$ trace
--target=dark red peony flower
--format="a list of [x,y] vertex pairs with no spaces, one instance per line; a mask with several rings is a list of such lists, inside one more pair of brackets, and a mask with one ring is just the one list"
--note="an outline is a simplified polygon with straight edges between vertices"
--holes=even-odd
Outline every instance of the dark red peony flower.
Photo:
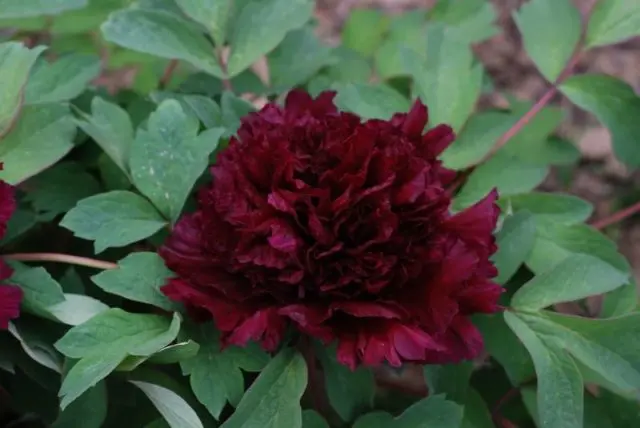
[[495,312],[501,288],[490,280],[498,273],[488,257],[497,250],[492,234],[499,212],[494,191],[473,207],[455,215],[449,213],[451,199],[445,188],[455,175],[435,158],[455,139],[450,127],[440,124],[422,135],[427,121],[427,108],[417,101],[408,114],[396,114],[390,121],[370,120],[363,123],[358,116],[338,111],[333,103],[334,93],[326,92],[315,98],[296,90],[288,95],[284,109],[272,103],[244,118],[238,133],[211,169],[213,183],[199,192],[199,210],[182,218],[160,252],[168,267],[179,275],[162,288],[168,297],[183,303],[195,315],[214,319],[226,344],[244,345],[250,339],[260,341],[268,351],[278,346],[288,325],[326,342],[337,340],[339,361],[348,366],[390,364],[398,367],[404,360],[425,363],[454,362],[475,357],[482,350],[482,338],[469,319],[470,314]]
[[[0,329],[7,329],[9,320],[18,317],[20,304],[23,294],[21,289],[15,286],[0,284]],[[13,188],[6,183],[0,180],[0,239],[4,236],[8,222],[15,209],[16,205],[13,193]],[[12,270],[4,261],[0,259],[0,283],[6,280],[13,274]],[[0,164],[0,171],[2,168],[2,164]]]

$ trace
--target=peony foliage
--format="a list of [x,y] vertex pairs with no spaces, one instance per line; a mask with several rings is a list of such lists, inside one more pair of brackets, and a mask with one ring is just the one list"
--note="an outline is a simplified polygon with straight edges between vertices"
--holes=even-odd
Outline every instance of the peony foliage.
[[461,428],[518,427],[563,428],[640,426],[640,319],[637,290],[630,265],[612,240],[618,222],[634,213],[635,207],[596,218],[591,203],[569,194],[544,191],[539,187],[552,170],[568,176],[581,159],[575,144],[559,131],[564,111],[551,105],[560,95],[595,116],[611,133],[614,154],[630,171],[640,166],[640,99],[628,83],[608,75],[576,74],[577,64],[591,49],[638,37],[640,7],[625,0],[599,0],[584,14],[569,0],[528,0],[512,14],[525,50],[548,85],[539,100],[520,100],[506,93],[501,107],[481,107],[480,98],[494,92],[491,77],[471,47],[500,34],[493,5],[483,0],[438,0],[434,6],[390,16],[373,9],[354,9],[342,27],[340,44],[329,45],[318,33],[313,0],[0,0],[0,359],[0,428],[211,428]]

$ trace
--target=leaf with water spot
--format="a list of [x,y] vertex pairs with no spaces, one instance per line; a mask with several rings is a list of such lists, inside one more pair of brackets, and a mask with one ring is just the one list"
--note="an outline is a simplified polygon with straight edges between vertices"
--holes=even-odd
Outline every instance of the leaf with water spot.
[[224,130],[220,128],[212,128],[198,134],[199,122],[196,117],[185,112],[178,101],[169,99],[162,102],[149,117],[146,128],[140,127],[131,148],[129,163],[134,184],[142,193],[146,195],[164,216],[172,221],[177,219],[188,196],[197,179],[201,176],[208,164],[209,156],[217,146]]

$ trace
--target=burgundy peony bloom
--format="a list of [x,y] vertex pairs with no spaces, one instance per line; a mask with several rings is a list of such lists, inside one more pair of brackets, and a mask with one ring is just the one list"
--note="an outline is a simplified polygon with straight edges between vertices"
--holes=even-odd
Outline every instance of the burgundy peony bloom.
[[450,127],[441,124],[424,133],[428,110],[418,100],[408,114],[396,114],[390,121],[370,120],[363,123],[358,116],[338,111],[333,103],[334,93],[328,91],[315,98],[296,90],[288,95],[284,109],[272,103],[244,118],[238,133],[211,169],[213,183],[199,192],[199,210],[182,218],[160,252],[168,267],[178,274],[162,290],[171,299],[184,303],[194,316],[214,319],[225,344],[244,344],[251,339],[259,341],[267,351],[277,347],[288,325],[326,342],[337,340],[339,361],[352,368],[361,363],[372,367],[386,361],[395,367],[406,361],[425,363],[454,362],[475,357],[482,350],[482,338],[469,319],[470,314],[495,312],[501,288],[490,280],[498,273],[488,257],[497,250],[492,234],[499,212],[494,191],[473,207],[455,215],[449,213],[451,199],[445,188],[456,174],[444,168],[436,158],[455,138]]
[[[21,289],[15,286],[0,284],[0,329],[7,329],[9,320],[18,317],[20,304],[23,294]],[[0,239],[4,236],[8,222],[15,209],[16,205],[13,193],[13,188],[6,183],[0,180]],[[13,274],[12,270],[4,261],[0,259],[0,283],[6,280]],[[2,164],[0,164],[0,169],[2,169]]]

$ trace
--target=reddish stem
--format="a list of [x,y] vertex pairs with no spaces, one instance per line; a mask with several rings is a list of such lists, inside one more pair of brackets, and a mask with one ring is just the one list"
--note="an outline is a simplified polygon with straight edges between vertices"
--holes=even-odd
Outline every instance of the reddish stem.
[[376,377],[375,380],[376,385],[383,388],[400,392],[406,395],[422,398],[428,396],[428,390],[426,386],[418,388],[405,385],[400,382],[394,382],[390,380],[382,378]]
[[0,129],[0,140],[2,139],[10,133],[16,125],[21,113],[24,102],[24,92],[26,85],[21,88],[19,95],[19,100],[18,107],[10,118],[8,123],[4,129]]
[[493,408],[491,412],[491,416],[494,423],[497,427],[506,428],[514,425],[504,417],[500,413],[501,409],[508,403],[515,398],[520,395],[521,388],[528,386],[536,382],[536,377],[531,377],[524,381],[519,385],[513,387],[506,392],[496,403]]
[[611,215],[600,220],[596,221],[591,224],[596,230],[601,230],[613,224],[620,222],[633,215],[640,212],[640,201],[631,206],[614,213]]
[[228,77],[228,73],[227,64],[224,58],[222,49],[218,49],[217,58],[221,69],[225,77],[222,80],[223,86],[226,91],[233,92],[233,89],[232,84],[229,78]]
[[63,263],[94,268],[104,270],[114,269],[118,267],[118,265],[114,263],[90,258],[58,253],[15,253],[2,256],[4,259],[25,262],[44,262]]
[[498,401],[495,405],[491,413],[492,419],[497,426],[501,425],[502,416],[500,414],[500,410],[509,402],[520,394],[520,387],[516,386],[508,390]]
[[178,64],[178,60],[172,59],[168,64],[164,71],[162,76],[159,82],[159,88],[161,89],[165,89],[168,85]]
[[531,108],[510,128],[499,138],[491,150],[478,164],[485,162],[487,160],[501,148],[505,145],[515,136],[543,109],[549,104],[558,91],[558,87],[571,75],[573,69],[579,60],[582,49],[582,43],[581,41],[572,56],[559,76],[553,84]]
[[583,19],[580,38],[574,51],[559,75],[552,85],[532,107],[508,130],[501,136],[491,150],[479,163],[483,163],[508,142],[516,135],[551,101],[558,91],[559,86],[572,74],[574,68],[578,62],[582,53],[584,47],[587,25],[590,16],[593,9],[593,4],[586,12]]

